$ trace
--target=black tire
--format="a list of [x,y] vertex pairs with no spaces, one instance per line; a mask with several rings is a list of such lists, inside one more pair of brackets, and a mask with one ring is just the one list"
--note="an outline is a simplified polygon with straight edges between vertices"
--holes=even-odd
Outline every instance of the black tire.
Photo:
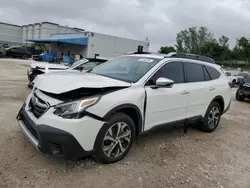
[[240,89],[238,89],[236,93],[236,100],[239,101],[244,101],[245,99],[243,95],[242,97],[239,93]]
[[[201,131],[211,133],[209,132],[213,132],[218,126],[220,121],[220,119],[222,112],[221,108],[218,102],[215,101],[211,103],[208,108],[205,115],[204,120],[200,128]],[[212,114],[210,114],[213,109],[218,109],[219,113],[218,111],[218,120],[217,118],[215,123],[214,121],[216,120],[213,120],[213,125],[214,123],[213,127],[210,123],[211,118],[210,115]]]
[[28,58],[28,56],[27,55],[23,55],[22,59],[23,59],[27,60]]
[[[133,142],[135,138],[135,125],[132,119],[127,115],[119,112],[120,113],[115,113],[109,120],[106,124],[105,123],[99,132],[95,142],[95,158],[99,161],[106,164],[117,162],[125,157],[131,148]],[[112,139],[114,138],[117,133],[116,131],[116,127],[115,127],[119,122],[123,122],[122,126],[123,125],[127,125],[127,131],[123,133],[127,133],[129,129],[131,132],[130,138],[130,142],[127,142],[125,139],[121,141],[117,141],[117,138],[121,137],[123,135],[118,135],[120,136],[115,138],[116,141],[111,141],[103,139],[110,133],[109,130],[113,131],[112,132]],[[112,156],[108,156],[108,154],[104,152],[105,145],[109,145],[105,147],[108,148],[115,145],[116,145],[112,151],[116,150],[121,152],[116,158],[116,156],[110,157]],[[122,152],[120,145],[119,146],[120,143],[126,145],[126,149]],[[110,150],[105,151],[109,153]],[[106,142],[110,142],[110,144],[108,143],[104,143]],[[119,143],[117,145],[117,142],[121,142]],[[112,154],[113,153],[109,154],[112,155]],[[115,148],[118,147],[120,148]]]

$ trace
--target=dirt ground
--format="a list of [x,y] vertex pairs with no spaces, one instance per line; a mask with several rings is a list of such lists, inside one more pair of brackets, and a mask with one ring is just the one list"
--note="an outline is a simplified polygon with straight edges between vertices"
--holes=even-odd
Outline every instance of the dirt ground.
[[232,103],[230,111],[222,117],[221,122],[217,130],[212,133],[203,133],[197,130],[189,129],[185,137],[180,135],[180,129],[169,129],[166,127],[161,127],[154,130],[139,137],[129,154],[120,162],[108,165],[104,165],[96,162],[91,158],[84,159],[76,161],[67,161],[40,154],[28,141],[19,128],[16,121],[16,115],[27,95],[30,91],[27,87],[27,77],[26,73],[29,62],[20,60],[0,60],[0,187],[7,187],[11,188],[18,187],[47,187],[51,188],[78,187],[91,188],[106,187],[132,187],[136,188],[141,187],[172,187],[176,188],[186,187],[191,188],[204,187],[208,188],[212,187],[237,188],[250,188],[250,102],[242,103],[235,101],[234,94],[237,89],[232,89]]

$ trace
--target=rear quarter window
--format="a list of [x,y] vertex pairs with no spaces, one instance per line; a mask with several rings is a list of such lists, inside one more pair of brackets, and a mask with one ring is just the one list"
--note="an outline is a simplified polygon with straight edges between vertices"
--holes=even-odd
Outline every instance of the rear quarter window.
[[205,66],[205,67],[209,74],[212,80],[217,79],[220,77],[220,73],[215,69],[209,66]]

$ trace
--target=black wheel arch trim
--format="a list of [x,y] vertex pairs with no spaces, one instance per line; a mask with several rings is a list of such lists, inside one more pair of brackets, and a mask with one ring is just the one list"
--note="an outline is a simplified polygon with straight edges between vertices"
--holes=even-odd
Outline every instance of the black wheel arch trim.
[[213,102],[217,100],[218,99],[222,100],[223,102],[223,107],[224,109],[221,109],[222,114],[224,112],[225,106],[225,102],[223,97],[219,95],[214,98],[213,99],[210,103],[209,105]]
[[138,133],[139,135],[142,131],[143,133],[143,118],[142,113],[138,106],[135,105],[130,103],[125,103],[127,104],[122,104],[117,106],[109,111],[109,112],[104,115],[103,119],[106,121],[108,121],[111,116],[116,112],[120,111],[120,110],[128,108],[132,108],[132,109],[136,110],[138,117],[138,122],[135,122],[135,125],[138,126]]

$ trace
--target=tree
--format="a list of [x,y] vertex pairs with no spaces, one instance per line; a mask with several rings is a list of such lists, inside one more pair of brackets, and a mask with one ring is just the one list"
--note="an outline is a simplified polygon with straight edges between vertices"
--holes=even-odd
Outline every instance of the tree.
[[200,52],[200,54],[206,56],[210,57],[217,61],[222,61],[226,59],[229,59],[230,55],[229,51],[230,51],[228,47],[227,46],[223,46],[216,42],[207,42],[201,47]]
[[162,53],[167,54],[171,52],[176,52],[175,48],[172,46],[164,46],[166,47],[161,47],[159,51],[159,53]]
[[241,37],[241,38],[237,40],[237,44],[241,52],[244,59],[248,61],[250,58],[250,44],[247,38],[243,37]]
[[215,42],[216,40],[215,38],[214,40],[213,34],[205,27],[200,27],[197,31],[197,28],[195,27],[191,27],[189,28],[184,30],[178,33],[176,38],[177,46],[176,44],[177,50],[178,51],[179,51],[198,54],[200,53],[200,49],[205,43],[210,42]]

